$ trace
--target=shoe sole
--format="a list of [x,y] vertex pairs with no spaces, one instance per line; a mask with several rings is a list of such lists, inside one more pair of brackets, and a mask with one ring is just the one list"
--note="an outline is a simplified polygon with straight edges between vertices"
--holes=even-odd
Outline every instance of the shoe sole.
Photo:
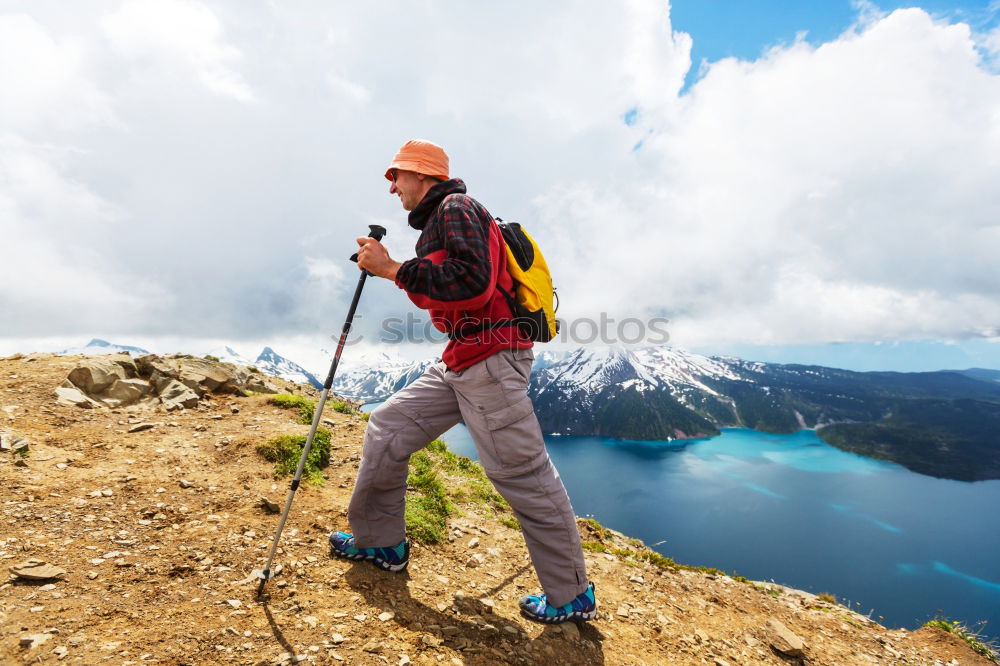
[[596,608],[589,611],[575,611],[566,615],[553,617],[541,617],[521,609],[521,614],[528,619],[538,622],[548,624],[558,624],[570,621],[580,622],[593,620],[596,616]]
[[350,554],[339,550],[331,545],[331,554],[342,559],[347,559],[355,561],[369,561],[374,565],[384,570],[392,572],[399,572],[406,568],[408,564],[408,559],[398,564],[392,564],[373,555],[366,555],[362,553]]

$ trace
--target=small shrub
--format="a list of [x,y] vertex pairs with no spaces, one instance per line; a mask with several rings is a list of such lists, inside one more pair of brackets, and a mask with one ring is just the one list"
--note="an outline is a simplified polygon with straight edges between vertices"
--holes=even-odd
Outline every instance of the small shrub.
[[[257,447],[257,452],[270,462],[276,463],[274,473],[278,476],[285,476],[294,474],[306,442],[307,437],[300,435],[281,435],[270,439]],[[303,476],[309,484],[322,485],[323,481],[322,470],[329,465],[330,442],[331,434],[327,429],[318,428],[303,470]]]
[[585,526],[589,527],[598,541],[602,542],[612,538],[612,532],[603,526],[596,520],[592,518],[586,518],[581,520]]
[[828,593],[823,593],[818,596],[818,600],[826,602],[832,604],[836,604],[837,600],[835,595]]
[[331,405],[332,409],[335,411],[346,414],[355,414],[356,410],[352,406],[347,403],[343,401],[334,401]]
[[219,357],[212,355],[206,355],[202,358],[212,361],[217,362],[221,362],[221,360]]
[[979,628],[974,630],[956,620],[949,622],[943,618],[937,618],[924,624],[923,626],[936,628],[956,635],[968,644],[973,651],[996,664],[1000,664],[1000,652],[996,643],[982,637],[982,632],[986,621],[979,622]]
[[775,587],[764,585],[755,585],[755,587],[768,595],[773,597],[777,597],[781,596],[781,590]]

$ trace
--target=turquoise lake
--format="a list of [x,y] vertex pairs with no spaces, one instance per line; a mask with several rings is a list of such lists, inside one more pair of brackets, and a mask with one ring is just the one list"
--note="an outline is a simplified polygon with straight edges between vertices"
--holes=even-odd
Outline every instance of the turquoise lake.
[[[606,526],[641,539],[660,553],[682,563],[714,567],[755,580],[771,581],[817,593],[834,593],[840,601],[891,628],[914,628],[940,614],[973,626],[986,619],[985,636],[1000,636],[1000,481],[970,483],[937,479],[908,471],[900,466],[845,453],[822,442],[811,430],[789,435],[772,435],[749,430],[725,429],[719,437],[681,442],[634,442],[601,437],[546,436],[547,448],[564,481],[577,515],[592,516]],[[475,445],[461,423],[441,437],[455,453],[477,459]]]

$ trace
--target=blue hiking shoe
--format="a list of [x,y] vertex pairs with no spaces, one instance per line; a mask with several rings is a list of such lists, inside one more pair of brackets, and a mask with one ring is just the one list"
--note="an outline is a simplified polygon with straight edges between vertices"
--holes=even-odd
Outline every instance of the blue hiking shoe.
[[522,614],[529,619],[543,623],[556,624],[571,620],[576,621],[592,620],[596,614],[596,604],[594,583],[590,583],[586,589],[568,604],[558,607],[548,605],[545,594],[525,596],[520,599],[519,604]]
[[356,546],[354,537],[350,534],[342,532],[332,532],[329,538],[332,554],[338,557],[354,560],[366,560],[387,571],[398,572],[406,568],[409,556],[409,544],[405,539],[395,546],[376,548],[360,548]]

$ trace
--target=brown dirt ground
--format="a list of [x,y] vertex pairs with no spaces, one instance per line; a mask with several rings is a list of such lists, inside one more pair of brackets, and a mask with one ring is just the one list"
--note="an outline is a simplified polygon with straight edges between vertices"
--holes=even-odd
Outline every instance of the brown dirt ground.
[[[357,466],[365,423],[360,417],[331,412],[333,445],[325,486],[299,488],[276,560],[284,570],[268,584],[269,602],[255,602],[257,582],[250,573],[263,565],[278,520],[259,505],[261,495],[283,505],[288,486],[253,449],[274,434],[308,432],[292,412],[268,405],[266,396],[217,396],[195,409],[172,413],[140,408],[92,411],[56,405],[52,393],[80,358],[32,355],[0,360],[0,427],[31,441],[31,454],[22,467],[7,453],[0,455],[0,562],[4,569],[33,557],[65,568],[69,574],[56,583],[20,582],[12,574],[0,587],[0,663],[216,664],[280,664],[293,662],[365,664],[707,664],[718,666],[797,663],[836,666],[883,664],[990,664],[954,636],[938,630],[888,630],[865,617],[801,591],[690,571],[664,570],[620,556],[587,552],[588,568],[597,590],[600,611],[595,622],[551,628],[527,621],[517,613],[517,597],[539,590],[520,535],[474,504],[448,523],[453,540],[438,546],[414,546],[408,571],[399,575],[329,557],[327,533],[347,527],[345,510]],[[787,658],[774,650],[767,620],[778,619],[805,642],[804,659]],[[31,633],[49,636],[34,647],[21,647],[21,638]],[[153,429],[129,435],[126,430],[140,422],[156,424]],[[469,567],[473,552],[485,556],[483,563]]]

